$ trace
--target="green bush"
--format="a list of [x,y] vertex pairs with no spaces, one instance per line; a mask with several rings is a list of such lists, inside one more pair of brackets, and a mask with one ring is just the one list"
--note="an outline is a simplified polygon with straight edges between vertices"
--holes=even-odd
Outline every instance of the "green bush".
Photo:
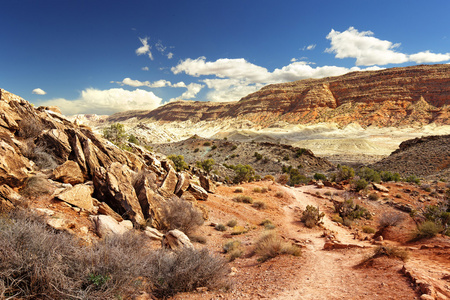
[[185,170],[189,168],[188,164],[184,161],[184,156],[182,155],[169,155],[168,158],[169,159],[174,163],[177,173],[178,172]]
[[443,230],[442,226],[432,221],[428,220],[421,223],[417,226],[417,228],[413,234],[413,239],[417,240],[425,238],[431,238],[435,236],[440,232]]
[[406,177],[405,181],[410,183],[414,183],[418,184],[420,183],[420,179],[414,175],[409,175],[411,176]]
[[372,234],[376,232],[375,228],[368,226],[363,226],[362,229],[364,233]]
[[302,212],[301,221],[304,222],[306,227],[311,228],[318,226],[322,224],[322,220],[325,215],[323,212],[321,213],[318,208],[313,207],[315,206],[307,205],[306,209]]
[[202,169],[206,172],[209,173],[212,169],[212,168],[215,163],[216,162],[212,159],[208,159],[201,161],[197,161],[196,163],[197,167],[198,167]]
[[241,246],[241,242],[238,240],[229,240],[231,241],[227,241],[223,246],[223,248],[224,252],[228,254],[228,257],[229,261],[233,261],[237,258],[242,256],[244,252]]
[[327,180],[327,177],[323,174],[319,173],[315,173],[314,175],[314,179],[316,180],[320,180],[325,181]]
[[107,139],[118,146],[123,145],[127,137],[125,133],[124,125],[120,123],[116,123],[112,124],[103,130],[103,137]]
[[382,171],[380,174],[381,180],[384,182],[393,181],[397,182],[401,180],[399,173],[392,173],[388,171]]
[[355,175],[355,173],[354,169],[345,165],[341,166],[342,165],[339,165],[337,166],[338,170],[337,172],[332,174],[331,176],[331,180],[334,182],[339,182],[352,179]]
[[202,145],[205,146],[211,146],[211,142],[206,142]]
[[354,181],[354,187],[356,191],[360,191],[366,188],[368,184],[368,183],[365,179],[361,178],[362,179],[358,179],[355,183]]
[[379,195],[376,193],[370,193],[368,197],[369,200],[373,201],[377,201],[379,199]]
[[235,173],[236,174],[233,180],[234,183],[240,183],[246,181],[250,181],[252,180],[255,173],[254,169],[249,165],[244,165],[238,164],[238,165],[234,167]]
[[305,149],[306,148],[300,148],[296,150],[296,152],[295,157],[298,158],[309,150]]
[[343,202],[334,201],[335,212],[338,213],[341,218],[345,221],[346,219],[351,220],[363,218],[367,219],[371,219],[372,216],[370,212],[365,208],[356,204],[357,205],[354,204],[352,199],[348,199]]
[[368,182],[374,182],[379,183],[381,182],[381,178],[380,174],[376,171],[368,167],[363,167],[358,170],[357,174],[360,178],[364,179]]
[[255,151],[254,156],[256,159],[257,160],[261,160],[263,157],[261,153],[260,155],[257,151],[256,153]]

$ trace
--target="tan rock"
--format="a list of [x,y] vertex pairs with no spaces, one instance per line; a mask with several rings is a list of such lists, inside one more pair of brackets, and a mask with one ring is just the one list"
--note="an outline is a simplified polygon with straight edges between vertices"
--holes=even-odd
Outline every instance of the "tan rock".
[[108,215],[112,217],[118,222],[122,222],[123,220],[123,218],[117,213],[113,210],[104,202],[100,202],[98,205],[98,212],[99,214]]
[[53,174],[54,177],[56,181],[64,182],[65,183],[69,183],[73,185],[79,184],[84,182],[84,176],[82,171],[79,165],[74,161],[68,160],[66,162],[54,169]]
[[175,250],[181,247],[193,248],[193,246],[188,237],[182,231],[175,229],[168,232],[168,233],[164,235],[161,242],[163,248]]
[[165,177],[161,186],[159,189],[159,191],[162,195],[166,197],[170,197],[170,195],[174,194],[178,181],[178,177],[176,171],[172,168],[170,167],[168,172],[167,173],[166,177]]
[[150,227],[146,227],[146,229],[144,231],[145,234],[149,237],[154,240],[162,240],[164,236],[161,232],[154,228]]
[[93,186],[81,184],[78,184],[71,188],[66,189],[57,195],[56,194],[56,198],[60,200],[88,211],[93,211],[93,201],[92,194],[94,190]]
[[10,186],[15,187],[19,186],[27,179],[28,175],[28,171],[31,170],[31,164],[27,159],[17,152],[19,150],[13,146],[5,141],[1,135],[0,136],[0,184],[6,184]]
[[182,173],[178,173],[178,180],[174,193],[178,196],[180,197],[188,188],[190,184],[190,179],[188,174],[184,172],[180,172]]
[[192,183],[191,183],[187,191],[194,196],[195,199],[202,201],[206,201],[208,197],[208,194],[206,190],[199,186]]
[[208,176],[203,176],[205,175],[200,174],[199,178],[201,187],[207,191],[207,192],[211,193],[215,193],[216,189],[216,187],[214,183]]
[[110,216],[102,215],[97,215],[95,216],[91,216],[90,218],[92,221],[94,225],[95,231],[98,236],[102,238],[113,235],[118,234],[123,234],[129,231],[130,230],[128,226],[128,224],[122,222],[120,223]]
[[128,166],[115,162],[106,169],[102,167],[96,169],[95,171],[93,180],[96,194],[96,198],[106,202],[114,211],[138,224],[142,226],[146,224],[144,216],[135,191],[132,185],[132,172]]
[[389,192],[389,189],[380,184],[374,183],[372,183],[373,187],[377,190],[382,192],[387,193]]

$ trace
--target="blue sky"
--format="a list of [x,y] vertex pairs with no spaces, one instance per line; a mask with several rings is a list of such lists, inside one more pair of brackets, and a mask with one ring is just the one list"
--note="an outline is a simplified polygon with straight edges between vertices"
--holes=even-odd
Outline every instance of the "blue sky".
[[18,95],[37,105],[58,105],[66,115],[81,113],[109,114],[126,109],[152,109],[167,102],[176,100],[235,101],[267,84],[338,75],[357,70],[368,70],[420,64],[450,63],[450,0],[405,0],[293,1],[238,0],[169,1],[133,0],[129,1],[79,0],[1,0],[0,53],[0,87]]

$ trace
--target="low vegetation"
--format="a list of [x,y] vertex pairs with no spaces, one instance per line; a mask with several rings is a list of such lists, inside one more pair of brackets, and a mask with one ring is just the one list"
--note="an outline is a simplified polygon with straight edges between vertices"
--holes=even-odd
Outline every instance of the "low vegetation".
[[259,256],[258,261],[263,262],[280,255],[286,254],[290,255],[299,256],[301,255],[301,251],[299,247],[290,243],[285,241],[273,231],[267,231],[256,241],[254,253]]
[[216,288],[228,286],[227,277],[229,270],[224,260],[212,255],[205,249],[200,250],[185,248],[175,252],[162,249],[156,251],[144,246],[148,240],[145,235],[130,233],[99,241],[90,246],[83,246],[74,236],[48,229],[43,221],[34,216],[18,214],[0,218],[0,251],[2,255],[0,261],[0,298],[10,299],[127,299],[137,292],[147,292],[157,297],[165,298],[181,292],[188,292],[200,287]]
[[301,216],[300,219],[305,225],[305,226],[309,228],[313,228],[322,224],[322,219],[324,218],[325,214],[325,213],[319,211],[319,208],[313,207],[315,206],[308,205],[304,211],[303,211]]
[[189,236],[190,235],[195,232],[196,229],[204,223],[202,212],[191,204],[189,201],[185,201],[175,196],[167,200],[161,211],[162,216],[165,221],[158,229],[165,231],[174,229],[178,229],[182,231]]
[[169,155],[167,158],[171,160],[174,163],[176,171],[179,172],[185,170],[189,168],[188,164],[184,161],[184,156],[182,155]]

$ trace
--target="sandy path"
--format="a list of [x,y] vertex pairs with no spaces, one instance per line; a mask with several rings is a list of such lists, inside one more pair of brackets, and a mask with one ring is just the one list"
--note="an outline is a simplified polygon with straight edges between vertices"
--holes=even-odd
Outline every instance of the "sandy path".
[[[356,244],[368,247],[364,249],[359,248],[327,251],[323,250],[325,240],[322,236],[322,231],[301,228],[293,222],[296,205],[302,209],[309,205],[324,207],[325,201],[304,193],[302,191],[311,192],[312,187],[306,187],[291,189],[286,188],[285,191],[295,197],[295,201],[292,205],[285,207],[286,219],[284,226],[288,237],[306,241],[306,245],[303,255],[305,263],[299,273],[293,288],[286,291],[274,299],[375,299],[398,299],[398,295],[389,290],[389,286],[395,289],[388,277],[379,279],[376,274],[368,274],[367,270],[361,271],[354,268],[371,250],[372,246],[368,243],[355,240],[346,228],[340,227],[325,217],[324,222],[324,227],[335,232],[336,239],[344,243]],[[403,278],[400,278],[410,296],[414,299],[414,293]]]

